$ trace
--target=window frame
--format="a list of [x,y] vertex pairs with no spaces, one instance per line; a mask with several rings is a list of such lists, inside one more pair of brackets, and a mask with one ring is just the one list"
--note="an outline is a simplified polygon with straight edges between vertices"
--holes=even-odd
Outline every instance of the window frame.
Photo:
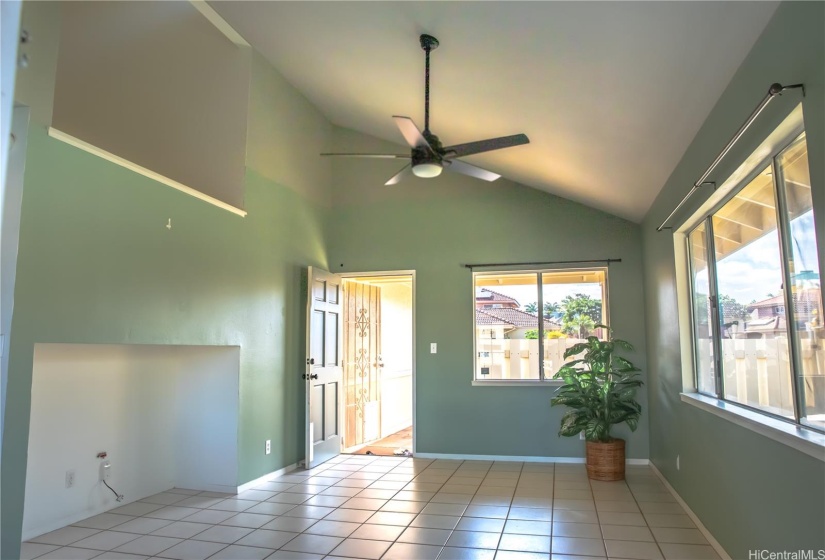
[[[703,404],[699,407],[707,409],[709,399],[716,399],[724,411],[739,408],[751,413],[749,422],[753,422],[753,415],[762,416],[774,423],[778,421],[802,431],[809,430],[815,434],[825,434],[825,429],[802,422],[804,406],[801,393],[803,380],[798,337],[792,334],[792,325],[796,325],[792,290],[783,290],[783,303],[788,347],[793,409],[793,418],[785,417],[765,409],[725,398],[723,359],[721,348],[723,316],[719,313],[717,267],[714,244],[713,219],[715,214],[749,184],[767,167],[771,168],[773,193],[776,201],[777,233],[779,248],[781,278],[784,286],[791,286],[789,259],[791,254],[790,223],[785,190],[782,183],[782,171],[779,160],[784,152],[798,141],[806,131],[800,124],[772,145],[769,154],[753,165],[749,172],[741,175],[725,195],[713,201],[712,205],[698,212],[679,231],[683,234],[689,305],[687,309],[690,338],[692,387],[685,387],[685,391],[696,395],[696,400]],[[711,317],[715,394],[700,390],[699,377],[698,349],[696,337],[696,315],[693,304],[695,293],[693,263],[694,250],[690,241],[692,233],[704,224],[706,237],[705,258],[708,268],[709,282],[708,297],[711,302]],[[689,402],[693,397],[686,399],[683,393],[683,401]],[[818,441],[825,441],[820,438],[813,438]]]
[[584,271],[603,271],[604,279],[602,291],[602,322],[610,326],[609,271],[609,264],[601,266],[559,266],[535,268],[525,268],[511,269],[501,268],[479,271],[473,270],[471,287],[472,305],[472,349],[471,386],[527,386],[531,385],[552,386],[560,386],[564,381],[545,375],[543,350],[545,338],[544,321],[537,321],[539,346],[539,379],[479,379],[476,374],[478,365],[479,352],[477,348],[476,278],[486,276],[523,275],[528,274],[536,276],[537,306],[542,319],[544,306],[542,278],[544,274],[549,273]]

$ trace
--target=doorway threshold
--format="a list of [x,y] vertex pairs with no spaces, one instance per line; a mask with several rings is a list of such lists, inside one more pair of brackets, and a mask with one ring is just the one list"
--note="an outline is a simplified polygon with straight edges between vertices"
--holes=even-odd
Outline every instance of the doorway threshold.
[[412,426],[407,427],[379,440],[364,445],[351,448],[344,451],[345,454],[360,455],[393,456],[405,456],[412,457]]

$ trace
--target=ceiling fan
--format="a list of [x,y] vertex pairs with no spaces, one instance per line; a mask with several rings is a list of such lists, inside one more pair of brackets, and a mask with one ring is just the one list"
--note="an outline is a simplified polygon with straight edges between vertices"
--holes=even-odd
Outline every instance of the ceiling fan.
[[425,126],[423,131],[419,130],[411,118],[403,116],[393,116],[395,122],[411,149],[411,155],[351,153],[321,153],[322,156],[354,157],[396,159],[411,159],[410,163],[387,181],[384,185],[394,185],[411,173],[421,178],[431,178],[440,175],[444,168],[487,181],[494,181],[501,176],[454,158],[530,143],[526,134],[520,134],[443,147],[437,136],[431,133],[429,127],[430,53],[439,46],[438,39],[424,33],[420,37],[421,48],[426,52],[425,87]]

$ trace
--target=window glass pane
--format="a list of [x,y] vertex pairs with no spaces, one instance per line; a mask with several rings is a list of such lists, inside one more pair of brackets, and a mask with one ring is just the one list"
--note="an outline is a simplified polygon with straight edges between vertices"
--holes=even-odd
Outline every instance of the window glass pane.
[[806,142],[803,135],[778,157],[780,187],[784,193],[790,232],[789,246],[790,250],[789,271],[794,304],[794,321],[790,334],[796,338],[801,372],[797,372],[800,377],[798,385],[803,406],[801,412],[802,421],[820,428],[825,428],[825,347],[825,331],[823,327],[823,309],[820,277]]
[[603,338],[607,333],[595,325],[608,323],[606,311],[606,269],[570,269],[542,273],[542,292],[545,324],[544,363],[545,378],[551,379],[564,362],[563,354],[567,348],[587,337],[593,335]]
[[707,254],[708,248],[706,226],[704,222],[689,235],[692,281],[693,323],[696,371],[699,392],[717,395],[713,362],[712,315],[709,299],[709,271],[707,263]]
[[787,331],[783,307],[781,263],[776,218],[775,193],[770,168],[767,168],[715,213],[712,219],[717,277],[721,338],[722,369],[724,378],[724,398],[790,418],[794,418]]
[[538,318],[536,303],[538,299],[537,273],[514,273],[510,274],[479,275],[475,276],[475,341],[476,345],[475,374],[477,380],[539,380],[539,342],[537,338]]

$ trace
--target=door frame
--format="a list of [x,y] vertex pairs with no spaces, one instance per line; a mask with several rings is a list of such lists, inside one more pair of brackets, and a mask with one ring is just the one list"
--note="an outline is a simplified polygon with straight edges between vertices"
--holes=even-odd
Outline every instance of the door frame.
[[412,287],[412,396],[412,452],[414,456],[416,452],[417,433],[416,410],[417,389],[416,376],[416,352],[417,348],[416,343],[416,270],[389,270],[387,271],[339,272],[335,273],[343,279],[356,279],[360,277],[371,276],[407,276],[411,277]]

